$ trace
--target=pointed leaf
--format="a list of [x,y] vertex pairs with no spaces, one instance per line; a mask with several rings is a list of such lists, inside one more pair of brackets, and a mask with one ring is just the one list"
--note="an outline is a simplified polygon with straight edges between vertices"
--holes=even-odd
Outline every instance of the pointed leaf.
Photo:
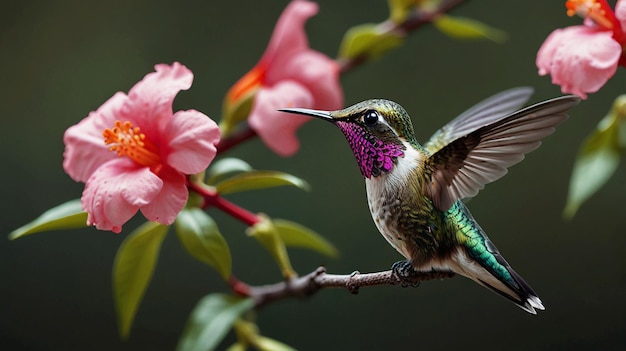
[[9,235],[9,239],[13,240],[31,234],[46,231],[61,230],[87,227],[87,213],[82,210],[80,199],[75,199],[62,204],[48,210],[31,222],[13,231]]
[[345,59],[353,59],[358,57],[362,57],[370,59],[380,57],[387,52],[403,44],[404,39],[401,34],[393,32],[386,32],[382,30],[375,24],[364,24],[350,28],[345,34],[340,47],[339,57]]
[[582,204],[587,200],[604,185],[613,174],[618,167],[623,150],[620,146],[620,125],[617,119],[610,115],[602,120],[597,128],[585,141],[577,157],[570,182],[568,198],[565,210],[565,214],[566,218],[572,218]]
[[241,316],[254,307],[254,301],[250,298],[243,298],[221,294],[210,294],[201,299],[192,312],[177,346],[177,351],[199,351],[212,350],[216,348],[231,328],[234,322]]
[[448,15],[439,15],[434,21],[434,25],[443,33],[451,37],[459,39],[487,39],[499,43],[505,42],[507,39],[507,34],[503,31],[489,26],[476,20],[462,17],[455,17]]
[[227,280],[231,273],[231,256],[229,248],[224,238],[221,234],[214,220],[207,214],[199,208],[184,208],[178,215],[175,224],[177,234],[181,242],[191,256],[211,266],[219,272],[223,279]]
[[222,195],[245,191],[261,189],[288,185],[297,187],[306,190],[310,189],[308,183],[302,179],[289,174],[273,171],[250,171],[248,172],[238,174],[215,185],[217,192]]
[[297,351],[294,348],[274,339],[259,335],[253,340],[253,344],[258,350],[265,351]]
[[286,220],[279,219],[275,219],[274,224],[281,238],[286,246],[291,247],[298,247],[311,249],[327,256],[334,257],[338,256],[338,251],[332,244],[319,234],[297,223]]
[[208,171],[208,177],[207,184],[213,185],[227,177],[234,174],[244,172],[251,171],[252,167],[246,162],[240,159],[236,158],[228,157],[230,158],[224,158],[212,163],[212,164]]
[[162,242],[168,230],[168,226],[152,222],[147,222],[133,231],[121,244],[116,255],[113,270],[113,287],[119,323],[119,331],[122,338],[128,338],[133,320],[139,305],[153,274]]
[[264,248],[270,252],[274,259],[278,264],[286,278],[291,278],[297,276],[291,265],[290,260],[285,245],[280,236],[276,227],[270,218],[263,215],[258,216],[262,219],[258,223],[246,229],[247,234],[257,239],[264,247]]

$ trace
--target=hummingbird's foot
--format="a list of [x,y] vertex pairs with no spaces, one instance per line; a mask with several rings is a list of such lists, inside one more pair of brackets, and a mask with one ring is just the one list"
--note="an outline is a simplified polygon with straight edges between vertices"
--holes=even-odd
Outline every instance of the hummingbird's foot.
[[454,276],[454,272],[446,270],[440,270],[432,269],[429,271],[416,270],[409,260],[402,260],[394,263],[391,268],[393,273],[403,287],[418,287],[421,281],[428,280],[450,278]]
[[420,284],[420,282],[415,280],[416,277],[420,276],[420,272],[415,270],[412,265],[410,261],[406,260],[402,260],[394,263],[391,268],[393,272],[399,279],[402,287],[418,287]]

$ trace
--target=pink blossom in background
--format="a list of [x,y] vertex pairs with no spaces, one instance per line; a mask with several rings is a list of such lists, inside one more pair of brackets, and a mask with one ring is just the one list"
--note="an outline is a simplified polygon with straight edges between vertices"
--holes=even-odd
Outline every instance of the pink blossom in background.
[[95,111],[66,131],[64,137],[65,148],[63,167],[73,180],[86,183],[81,199],[82,207],[88,214],[88,225],[94,225],[99,229],[120,232],[124,223],[140,210],[148,220],[170,225],[187,202],[188,194],[185,175],[198,173],[206,169],[216,154],[216,145],[219,141],[220,132],[215,122],[205,115],[195,110],[172,112],[172,103],[179,91],[189,89],[194,76],[189,69],[179,63],[169,65],[162,64],[154,66],[156,71],[147,75],[126,94],[118,92]]
[[619,65],[626,66],[626,58],[624,54],[626,43],[626,0],[617,0],[615,12],[610,8],[606,0],[570,0],[565,3],[570,16],[578,14],[585,18],[584,25],[573,26],[553,31],[539,49],[536,62],[540,75],[551,75],[553,83],[561,86],[562,92],[576,94],[586,99],[588,93],[596,92],[614,75]]
[[268,147],[279,155],[286,156],[294,154],[299,149],[299,142],[296,136],[297,129],[310,118],[309,117],[288,115],[276,111],[280,108],[297,107],[330,110],[340,109],[343,104],[343,94],[339,80],[339,68],[336,62],[325,55],[309,48],[304,28],[305,22],[318,12],[318,4],[303,0],[295,0],[290,3],[279,18],[267,48],[257,65],[232,87],[226,97],[226,104],[232,103],[252,89],[258,89],[248,121],[250,126]]

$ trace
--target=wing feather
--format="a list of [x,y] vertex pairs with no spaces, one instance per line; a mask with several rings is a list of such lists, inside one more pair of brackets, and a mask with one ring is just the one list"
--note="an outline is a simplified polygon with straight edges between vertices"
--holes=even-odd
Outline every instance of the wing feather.
[[481,127],[491,123],[521,108],[528,100],[533,93],[533,89],[529,87],[518,87],[501,92],[486,99],[467,110],[437,131],[424,146],[430,153],[434,153],[444,146],[458,138],[464,136]]
[[[456,200],[475,196],[485,185],[498,179],[507,173],[507,168],[521,161],[526,153],[533,151],[541,145],[541,140],[554,132],[556,126],[568,118],[566,112],[581,100],[575,96],[564,96],[533,105],[508,115],[490,116],[481,115],[486,111],[504,112],[493,106],[476,109],[487,124],[482,123],[472,115],[464,115],[464,120],[470,121],[473,129],[457,124],[460,122],[450,123],[439,131],[444,138],[429,144],[434,150],[426,162],[431,172],[431,181],[426,183],[426,190],[436,207],[443,211],[448,210]],[[509,99],[509,107],[522,100],[521,96],[527,96],[528,90],[516,89],[503,93]],[[490,103],[500,101],[501,97],[495,96],[486,101]],[[446,143],[442,145],[435,145],[445,139]],[[517,99],[510,98],[514,92]],[[459,130],[453,129],[449,126],[461,128]],[[448,140],[452,135],[456,138]]]

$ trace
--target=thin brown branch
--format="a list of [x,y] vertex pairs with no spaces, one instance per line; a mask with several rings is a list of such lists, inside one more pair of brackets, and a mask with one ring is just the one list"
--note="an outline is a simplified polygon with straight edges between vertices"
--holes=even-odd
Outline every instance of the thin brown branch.
[[304,276],[275,284],[249,288],[249,296],[253,298],[255,302],[255,306],[259,308],[275,301],[291,297],[307,297],[312,295],[325,288],[344,288],[354,294],[358,294],[359,288],[369,286],[398,285],[405,285],[408,283],[412,285],[416,285],[423,281],[437,279],[451,278],[455,274],[451,272],[438,272],[434,271],[417,273],[409,280],[400,278],[391,270],[373,273],[360,274],[358,271],[348,275],[327,274],[325,267],[321,266],[314,271]]

